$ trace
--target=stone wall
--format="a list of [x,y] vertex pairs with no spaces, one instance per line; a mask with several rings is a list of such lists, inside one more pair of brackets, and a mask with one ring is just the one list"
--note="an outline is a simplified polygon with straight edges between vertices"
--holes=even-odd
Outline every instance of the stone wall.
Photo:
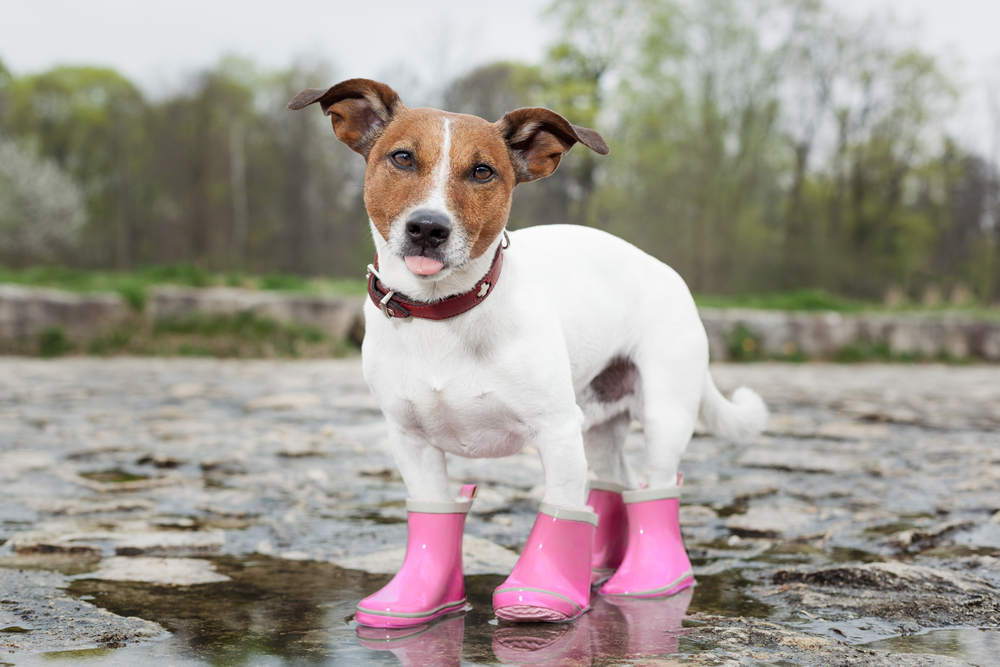
[[60,329],[67,338],[73,340],[84,340],[121,324],[132,316],[131,308],[119,295],[112,293],[95,293],[81,294],[52,289],[23,287],[18,285],[0,284],[0,341],[12,341],[33,337],[50,330]]
[[955,359],[976,358],[995,362],[1000,360],[1000,321],[986,321],[955,315],[867,314],[811,313],[733,309],[701,309],[700,313],[709,337],[712,360],[724,360],[729,358],[734,339],[741,331],[753,338],[754,352],[767,357],[786,357],[799,354],[809,358],[833,358],[845,348],[857,345],[875,346],[884,343],[891,355],[910,355],[927,358],[949,357]]
[[163,286],[153,290],[147,303],[146,314],[152,321],[185,318],[198,313],[207,314],[229,314],[248,313],[282,322],[292,322],[310,326],[330,334],[336,338],[361,341],[364,334],[364,323],[362,311],[363,298],[328,295],[309,295],[219,287],[202,289],[170,286]]
[[[755,355],[778,358],[797,357],[831,359],[850,346],[882,346],[895,356],[911,355],[926,358],[978,359],[1000,363],[1000,320],[980,320],[958,315],[868,314],[816,313],[702,308],[700,312],[707,331],[713,360],[727,360],[738,337],[752,337]],[[314,327],[339,338],[361,341],[364,335],[363,297],[295,294],[218,287],[204,289],[170,286],[152,289],[144,315],[152,321],[191,317],[195,314],[236,314],[245,312],[283,322],[294,322]],[[124,322],[134,315],[123,299],[114,293],[78,294],[58,290],[0,285],[0,342],[30,337],[54,328],[61,328],[69,339],[87,339]]]

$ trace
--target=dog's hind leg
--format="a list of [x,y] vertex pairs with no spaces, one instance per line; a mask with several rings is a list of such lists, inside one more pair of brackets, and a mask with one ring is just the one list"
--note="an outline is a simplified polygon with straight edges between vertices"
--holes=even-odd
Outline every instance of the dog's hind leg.
[[594,472],[598,480],[609,482],[631,489],[638,488],[638,481],[624,454],[624,446],[631,418],[626,411],[602,423],[596,424],[583,433],[586,456],[589,468]]
[[626,411],[590,428],[584,432],[584,441],[589,465],[598,478],[591,482],[587,503],[599,517],[591,563],[591,584],[598,584],[606,580],[616,571],[623,559],[628,544],[628,527],[626,510],[622,494],[626,490],[637,488],[638,484],[635,475],[624,454],[624,446],[632,416]]
[[[679,373],[670,377],[643,375],[644,416],[649,484],[648,488],[636,491],[625,491],[623,495],[628,521],[628,547],[619,568],[601,589],[602,594],[649,597],[673,594],[694,584],[692,568],[682,540],[679,522],[680,481],[678,471],[680,459],[693,433],[702,392],[700,382],[704,376],[704,371],[697,373]],[[679,371],[685,366],[679,363],[670,370]]]

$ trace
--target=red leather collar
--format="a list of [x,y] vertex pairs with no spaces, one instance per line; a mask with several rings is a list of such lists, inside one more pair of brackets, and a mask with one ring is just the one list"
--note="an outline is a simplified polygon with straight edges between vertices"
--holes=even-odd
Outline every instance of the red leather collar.
[[500,276],[503,260],[503,243],[498,247],[490,269],[469,291],[430,303],[424,303],[413,301],[383,286],[378,279],[378,257],[376,253],[373,271],[369,266],[368,279],[368,293],[374,304],[379,307],[389,319],[415,317],[434,320],[444,320],[469,311],[483,301],[492,292]]

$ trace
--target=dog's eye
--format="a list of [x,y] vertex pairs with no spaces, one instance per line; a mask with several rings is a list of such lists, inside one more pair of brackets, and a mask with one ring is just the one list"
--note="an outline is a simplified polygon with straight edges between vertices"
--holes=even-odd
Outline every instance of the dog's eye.
[[494,174],[493,170],[489,167],[485,165],[479,165],[475,167],[473,174],[477,180],[484,181],[490,179]]
[[393,161],[400,167],[408,167],[412,166],[412,157],[410,153],[406,151],[397,151],[391,155]]

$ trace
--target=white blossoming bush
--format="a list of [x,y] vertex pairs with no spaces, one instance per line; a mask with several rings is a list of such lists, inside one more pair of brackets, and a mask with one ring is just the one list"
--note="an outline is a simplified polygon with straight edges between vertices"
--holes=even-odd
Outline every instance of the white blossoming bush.
[[0,258],[10,261],[49,260],[55,257],[59,248],[73,245],[80,229],[86,220],[84,194],[77,184],[54,160],[39,158],[31,146],[0,137]]

